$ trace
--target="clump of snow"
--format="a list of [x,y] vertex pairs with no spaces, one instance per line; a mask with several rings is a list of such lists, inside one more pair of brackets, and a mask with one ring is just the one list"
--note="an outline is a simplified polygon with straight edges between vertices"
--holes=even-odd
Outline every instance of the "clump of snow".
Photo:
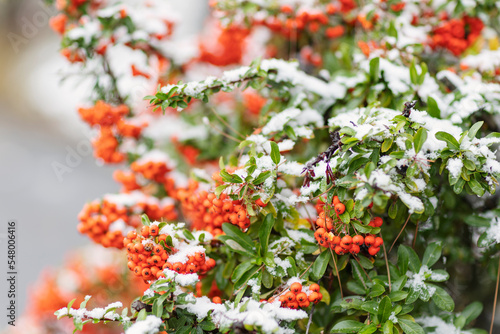
[[452,177],[457,178],[461,173],[463,165],[463,161],[461,159],[457,158],[451,158],[453,159],[449,159],[447,164],[447,168]]
[[148,315],[145,320],[139,321],[137,321],[130,327],[125,331],[125,334],[154,334],[158,332],[159,328],[163,322],[162,319],[157,317],[153,315]]

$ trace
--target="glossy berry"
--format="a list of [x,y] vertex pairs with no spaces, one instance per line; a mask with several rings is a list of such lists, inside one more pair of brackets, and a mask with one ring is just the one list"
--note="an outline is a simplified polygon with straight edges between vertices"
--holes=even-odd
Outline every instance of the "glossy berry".
[[296,282],[292,284],[291,283],[290,290],[290,291],[296,294],[300,292],[302,289],[302,285],[300,283]]
[[341,203],[339,203],[334,206],[335,212],[339,215],[343,214],[345,211],[345,205]]
[[376,255],[380,250],[380,247],[375,247],[371,246],[373,247],[369,247],[368,251],[371,256],[372,256]]
[[311,284],[309,287],[309,290],[315,292],[319,292],[320,290],[320,286],[318,284],[314,283],[315,284]]
[[364,241],[364,237],[360,235],[355,235],[352,239],[352,240],[354,244],[359,246],[363,245]]
[[152,236],[157,236],[159,232],[159,229],[157,225],[153,225],[151,226],[150,226],[149,230],[149,234]]
[[371,235],[367,235],[369,236],[366,236],[364,242],[366,246],[370,247],[374,244],[375,240],[375,237]]
[[299,304],[304,302],[308,300],[308,297],[306,293],[302,292],[301,292],[296,295],[296,299],[299,303]]
[[218,304],[222,304],[222,301],[220,297],[216,296],[214,297],[213,297],[212,301],[214,302],[212,303]]

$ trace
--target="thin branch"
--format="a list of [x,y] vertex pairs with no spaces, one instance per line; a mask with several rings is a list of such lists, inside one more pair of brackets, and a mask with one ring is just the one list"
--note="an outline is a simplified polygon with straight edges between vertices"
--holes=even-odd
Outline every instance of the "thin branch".
[[315,309],[316,304],[313,304],[312,308],[311,309],[309,318],[306,329],[306,334],[310,333],[309,332],[309,329],[312,322],[312,319],[313,313]]
[[[389,290],[391,293],[392,288],[391,279],[390,268],[389,270],[388,256],[386,250],[385,244],[383,242],[382,245],[384,253],[384,257],[386,265],[387,272],[388,278]],[[383,240],[383,238],[382,234],[380,231],[379,233],[380,235]]]
[[411,213],[408,217],[401,230],[394,241],[390,248],[388,253],[390,253],[392,249],[397,241],[399,237],[405,228],[407,224],[408,223],[411,216]]
[[335,257],[331,248],[329,248],[329,249],[331,253],[334,264],[335,270],[337,275],[340,291],[341,295],[341,299],[343,299],[343,291],[339,273]]
[[264,268],[265,264],[262,264],[253,274],[249,276],[249,277],[236,292],[233,293],[233,295],[237,295],[243,287],[247,287],[247,284],[248,282],[253,276],[254,275],[263,268]]
[[415,232],[413,241],[412,246],[413,249],[415,249],[416,242],[417,238],[419,225],[419,221],[417,220]]
[[358,263],[368,279],[369,279],[370,282],[372,282],[372,279],[371,278],[365,270],[361,264],[359,260],[356,256],[353,256],[354,258]]
[[229,139],[239,143],[241,142],[241,140],[234,137],[228,134],[227,134],[213,125],[208,119],[206,119],[206,123],[213,129],[220,134],[224,136]]
[[226,121],[217,113],[213,107],[210,107],[210,109],[221,122],[225,125],[231,130],[238,135],[243,138],[244,140],[245,136],[235,129]]
[[499,256],[499,261],[497,277],[496,284],[495,294],[494,301],[492,316],[489,334],[493,334],[494,321],[495,317],[497,300],[498,294],[499,285],[500,277],[500,258]]

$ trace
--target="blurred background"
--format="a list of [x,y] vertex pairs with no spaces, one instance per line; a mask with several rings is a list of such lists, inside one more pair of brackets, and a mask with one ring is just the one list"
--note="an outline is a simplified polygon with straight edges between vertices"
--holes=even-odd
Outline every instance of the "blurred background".
[[[68,81],[61,83],[61,74],[67,65],[65,59],[59,55],[59,37],[48,27],[48,18],[55,12],[40,0],[0,0],[0,93],[0,246],[2,277],[0,285],[0,309],[6,310],[8,300],[4,294],[8,289],[5,275],[7,271],[6,242],[7,221],[11,219],[17,220],[17,318],[28,306],[28,287],[35,282],[45,267],[56,267],[64,262],[69,251],[90,243],[89,239],[80,235],[76,229],[78,213],[86,202],[108,193],[118,192],[119,187],[112,179],[112,172],[117,167],[99,166],[94,159],[90,147],[88,128],[79,118],[76,108],[83,105],[91,87],[84,82]],[[197,0],[173,1],[184,19],[176,31],[177,36],[185,36],[198,32],[208,9],[207,1]],[[6,326],[8,321],[2,313],[0,324],[0,330]]]

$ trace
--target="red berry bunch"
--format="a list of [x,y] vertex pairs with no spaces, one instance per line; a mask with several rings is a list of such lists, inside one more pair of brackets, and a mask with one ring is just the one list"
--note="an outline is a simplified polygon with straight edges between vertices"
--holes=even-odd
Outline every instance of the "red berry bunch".
[[[165,276],[163,269],[169,269],[181,274],[204,273],[216,266],[215,260],[206,257],[204,251],[196,251],[187,256],[187,261],[181,262],[182,261],[169,262],[169,258],[176,254],[180,250],[167,245],[168,234],[164,233],[160,234],[159,225],[153,224],[149,226],[143,226],[139,235],[134,231],[129,232],[123,242],[127,250],[128,258],[128,268],[137,276],[141,276],[145,282],[155,280]],[[188,245],[184,243],[180,247]]]
[[[316,210],[320,213],[315,222],[317,229],[314,234],[315,238],[320,246],[328,247],[334,250],[336,254],[343,255],[349,253],[355,255],[363,250],[372,256],[377,255],[384,240],[380,237],[376,237],[370,234],[363,235],[359,234],[351,235],[345,230],[345,224],[337,217],[345,212],[345,205],[341,203],[337,196],[334,196],[332,203],[333,209],[337,216],[333,219],[329,216],[325,210],[325,203],[319,200],[316,206]],[[370,221],[369,226],[376,227],[381,227],[383,223],[382,217],[375,217]]]
[[80,233],[88,235],[94,242],[102,244],[105,247],[114,247],[119,249],[123,248],[123,242],[124,236],[129,230],[134,229],[140,226],[140,215],[145,214],[155,220],[173,220],[177,219],[177,213],[174,204],[171,200],[167,199],[160,201],[156,198],[148,196],[139,191],[128,194],[106,195],[102,201],[96,200],[90,203],[86,204],[78,216],[80,222],[77,227]]
[[[291,284],[289,289],[280,295],[279,300],[281,303],[281,307],[293,309],[306,308],[312,303],[316,304],[321,300],[323,296],[320,292],[320,288],[318,284],[312,284],[307,288],[303,289],[302,283],[296,282]],[[269,301],[272,302],[272,300]]]
[[430,44],[432,48],[442,47],[447,49],[456,56],[461,54],[470,46],[474,43],[479,36],[484,26],[483,22],[478,18],[476,18],[465,16],[460,19],[451,19],[446,21],[436,28],[434,29],[431,43]]
[[166,180],[166,174],[173,170],[173,166],[172,166],[166,161],[156,161],[153,159],[149,159],[146,157],[144,157],[132,163],[131,166],[132,171],[141,175],[145,178],[159,183],[164,183]]

